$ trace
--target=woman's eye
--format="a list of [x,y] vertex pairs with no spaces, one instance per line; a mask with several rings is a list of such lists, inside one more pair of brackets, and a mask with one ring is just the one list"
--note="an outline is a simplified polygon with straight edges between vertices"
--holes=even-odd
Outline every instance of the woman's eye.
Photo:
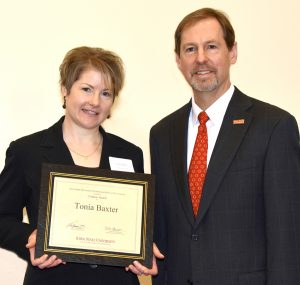
[[104,97],[110,97],[111,95],[112,94],[108,91],[103,91],[102,94]]
[[89,87],[83,87],[82,90],[87,93],[89,93],[93,90]]

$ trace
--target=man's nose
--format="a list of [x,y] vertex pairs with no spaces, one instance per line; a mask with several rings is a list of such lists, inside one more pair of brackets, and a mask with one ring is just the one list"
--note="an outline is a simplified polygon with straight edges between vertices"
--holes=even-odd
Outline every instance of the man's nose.
[[207,60],[207,55],[204,49],[198,49],[197,54],[196,61],[199,63],[205,63]]

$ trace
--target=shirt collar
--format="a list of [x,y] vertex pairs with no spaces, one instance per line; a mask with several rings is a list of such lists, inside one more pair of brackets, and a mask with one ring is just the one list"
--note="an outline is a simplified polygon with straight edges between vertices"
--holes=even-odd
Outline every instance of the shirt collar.
[[[233,94],[234,90],[234,87],[231,83],[231,85],[227,91],[219,98],[205,111],[207,114],[209,118],[209,122],[214,125],[217,124],[221,123],[224,117],[227,108]],[[194,126],[199,125],[198,116],[201,111],[204,111],[195,103],[194,96],[192,96],[192,121]]]

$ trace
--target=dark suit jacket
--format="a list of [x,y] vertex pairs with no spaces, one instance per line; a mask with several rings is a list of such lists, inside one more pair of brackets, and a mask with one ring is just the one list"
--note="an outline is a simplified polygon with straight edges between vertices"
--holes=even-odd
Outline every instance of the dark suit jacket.
[[[69,165],[74,165],[71,155],[63,139],[62,132],[63,117],[58,122],[48,129],[19,139],[11,143],[7,151],[5,165],[0,177],[0,246],[6,249],[13,251],[22,258],[29,261],[29,251],[25,247],[29,236],[37,226],[38,207],[41,171],[41,164],[44,162]],[[24,283],[27,284],[139,284],[137,277],[132,274],[127,272],[122,268],[103,266],[93,269],[89,265],[70,263],[50,269],[41,270],[32,266],[29,262]],[[110,169],[109,160],[109,156],[131,159],[136,172],[143,172],[143,154],[140,148],[114,135],[107,133],[100,127],[103,138],[103,146],[100,167],[106,169]],[[26,207],[30,224],[26,224],[22,223],[23,207]]]
[[[154,284],[182,285],[186,284],[221,285],[300,285],[300,160],[299,133],[295,119],[288,113],[278,108],[246,96],[236,88],[226,112],[209,164],[198,216],[194,219],[189,193],[187,175],[187,138],[188,118],[191,107],[190,103],[163,119],[151,129],[150,136],[152,171],[156,176],[157,185],[156,190],[155,241],[165,257],[164,261],[159,262],[159,274],[154,280]],[[233,120],[244,119],[244,124],[233,124]]]

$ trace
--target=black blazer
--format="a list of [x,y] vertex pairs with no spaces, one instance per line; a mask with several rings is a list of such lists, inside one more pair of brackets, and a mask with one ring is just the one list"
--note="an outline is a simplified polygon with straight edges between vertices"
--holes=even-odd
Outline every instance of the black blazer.
[[[5,165],[0,177],[0,246],[6,249],[14,252],[20,257],[29,261],[29,251],[25,247],[29,236],[37,226],[38,208],[41,170],[41,164],[44,162],[68,165],[74,165],[71,155],[63,139],[62,130],[62,124],[64,116],[58,122],[48,129],[19,139],[11,143],[7,151]],[[105,266],[101,266],[94,268],[85,264],[68,263],[54,268],[41,270],[33,266],[28,261],[28,267],[26,272],[24,284],[120,284],[139,284],[137,278],[134,274],[126,272],[123,268]],[[135,172],[143,172],[143,154],[140,148],[115,135],[107,133],[100,126],[99,130],[103,136],[103,145],[100,166],[98,167],[105,169],[110,169],[109,160],[109,156],[131,159],[132,160]],[[30,224],[22,223],[23,211],[24,206],[26,208]]]
[[[295,119],[288,113],[278,108],[246,96],[236,88],[226,112],[209,164],[198,215],[194,218],[189,194],[187,174],[187,137],[188,119],[191,108],[191,102],[157,123],[151,130],[150,138],[152,173],[156,175],[155,241],[165,257],[164,261],[159,262],[159,275],[153,280],[153,284],[166,285],[202,284],[209,285],[236,285],[240,284],[255,285],[300,285],[300,158],[299,133]],[[234,124],[233,120],[245,119],[243,124]]]

